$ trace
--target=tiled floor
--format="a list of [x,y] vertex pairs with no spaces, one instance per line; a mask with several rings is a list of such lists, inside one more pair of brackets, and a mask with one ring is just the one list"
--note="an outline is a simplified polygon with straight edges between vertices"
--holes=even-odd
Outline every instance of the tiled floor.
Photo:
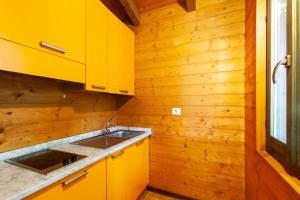
[[170,197],[160,194],[148,191],[146,192],[145,192],[139,200],[179,200],[171,197]]

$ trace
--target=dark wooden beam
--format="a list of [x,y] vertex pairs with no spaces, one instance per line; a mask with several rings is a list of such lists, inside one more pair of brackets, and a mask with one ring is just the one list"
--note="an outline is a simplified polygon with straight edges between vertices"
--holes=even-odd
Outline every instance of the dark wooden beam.
[[196,9],[196,0],[186,0],[187,10],[189,12],[197,10]]
[[113,13],[122,21],[126,24],[132,24],[132,23],[128,15],[123,6],[120,2],[121,1],[115,0],[101,0],[102,3]]
[[134,25],[139,25],[140,23],[140,18],[139,11],[134,0],[120,0],[121,3],[124,7],[129,17]]

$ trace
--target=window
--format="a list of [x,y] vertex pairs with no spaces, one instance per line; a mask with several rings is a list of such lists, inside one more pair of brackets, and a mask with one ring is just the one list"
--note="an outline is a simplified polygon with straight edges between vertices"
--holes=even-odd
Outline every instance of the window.
[[299,10],[300,12],[299,4],[300,0],[268,0],[268,21],[267,39],[268,43],[267,52],[268,61],[267,66],[267,145],[267,151],[288,168],[300,176],[300,78],[297,79],[299,72],[300,74],[299,57],[300,47],[299,43],[300,31]]

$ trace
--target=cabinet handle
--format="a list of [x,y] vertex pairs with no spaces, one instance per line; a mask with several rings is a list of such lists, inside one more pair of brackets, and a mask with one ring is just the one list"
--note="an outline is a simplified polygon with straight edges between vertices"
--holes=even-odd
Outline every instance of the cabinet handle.
[[138,146],[144,143],[144,140],[140,140],[142,141],[139,141],[135,144]]
[[114,159],[122,155],[123,153],[124,155],[124,150],[121,151],[111,156],[112,159]]
[[94,84],[93,83],[92,88],[96,89],[100,89],[103,90],[107,88],[104,86]]
[[62,48],[52,45],[46,42],[40,42],[40,46],[53,50],[63,54],[66,53],[66,50]]
[[130,92],[127,90],[120,90],[121,93],[126,93],[126,94]]
[[76,182],[77,181],[83,177],[87,175],[88,175],[88,171],[85,170],[84,172],[76,177],[71,179],[67,181],[62,183],[62,186],[65,187],[71,184],[72,183]]

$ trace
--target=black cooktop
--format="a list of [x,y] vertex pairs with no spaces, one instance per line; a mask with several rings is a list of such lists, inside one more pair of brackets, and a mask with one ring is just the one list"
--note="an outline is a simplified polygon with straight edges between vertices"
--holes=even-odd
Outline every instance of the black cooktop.
[[46,175],[51,172],[58,169],[82,159],[86,157],[87,156],[82,155],[74,154],[66,152],[48,149],[44,150],[22,156],[7,160],[6,162],[25,168],[29,169],[36,172]]

